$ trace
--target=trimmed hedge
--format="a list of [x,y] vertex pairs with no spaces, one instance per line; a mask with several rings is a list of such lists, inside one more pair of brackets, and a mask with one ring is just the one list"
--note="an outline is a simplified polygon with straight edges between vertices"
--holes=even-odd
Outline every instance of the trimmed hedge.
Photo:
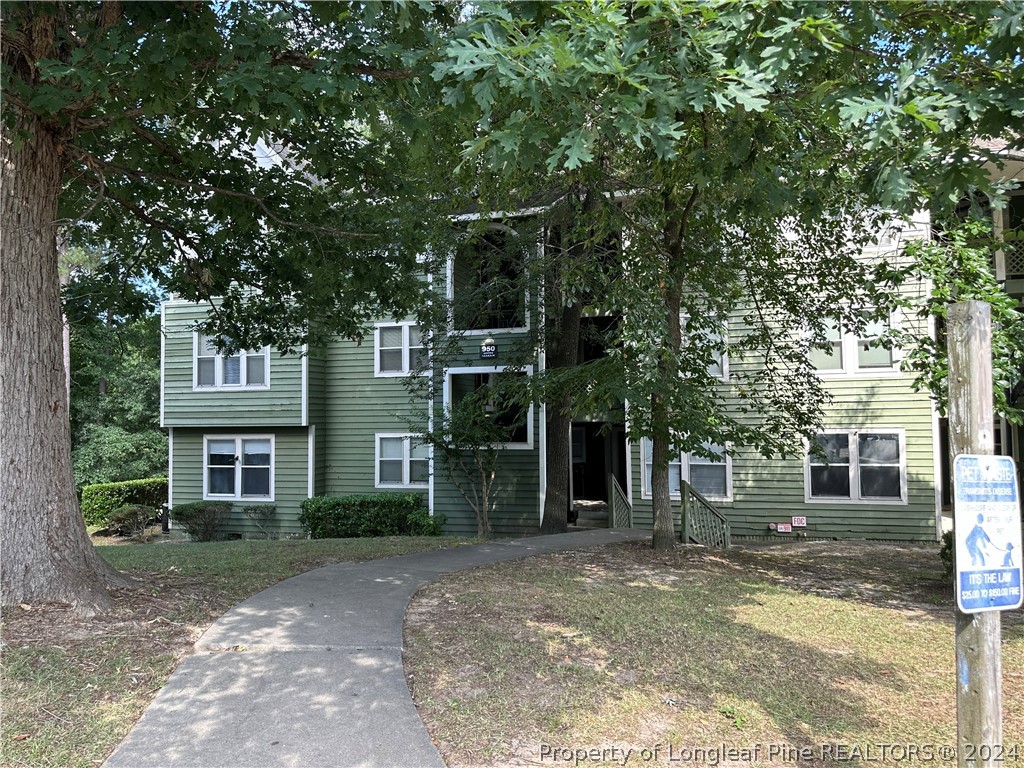
[[103,526],[107,525],[111,514],[126,505],[138,505],[159,508],[167,501],[168,483],[167,478],[150,478],[144,479],[83,486],[81,497],[81,508],[86,524]]
[[223,502],[212,502],[206,501],[175,505],[170,513],[172,520],[183,528],[194,541],[201,542],[215,541],[221,537],[223,528],[229,520],[232,510],[232,504]]
[[159,511],[153,507],[142,505],[127,505],[116,510],[109,516],[107,525],[109,530],[115,534],[137,538],[142,538],[149,523],[159,515]]
[[312,539],[394,536],[439,536],[445,519],[442,514],[431,517],[419,493],[381,493],[340,497],[312,497],[302,502],[298,522]]

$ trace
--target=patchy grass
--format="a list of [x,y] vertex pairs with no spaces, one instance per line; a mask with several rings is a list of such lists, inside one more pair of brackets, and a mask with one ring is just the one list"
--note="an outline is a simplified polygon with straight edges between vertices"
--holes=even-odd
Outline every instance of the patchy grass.
[[[942,581],[937,546],[811,542],[797,545],[763,545],[725,553],[689,547],[661,556],[638,544],[538,557],[450,576],[419,591],[406,618],[406,662],[416,703],[449,766],[572,764],[541,748],[634,750],[627,764],[824,764],[822,745],[956,745],[952,586]],[[1020,611],[1004,614],[1004,744],[1019,744],[1018,759],[1024,759],[1024,619]],[[731,762],[718,749],[722,744],[751,751]],[[771,746],[811,750],[803,755],[767,755]],[[621,764],[624,752],[605,752],[608,764]],[[693,747],[713,749],[695,757],[681,751]],[[640,751],[660,745],[658,759]],[[605,764],[589,755],[582,764]]]
[[82,768],[99,765],[123,738],[182,657],[207,627],[231,605],[285,578],[331,563],[376,559],[464,544],[469,540],[431,537],[417,538],[397,537],[377,539],[266,541],[103,546],[97,548],[111,564],[138,580],[137,588],[116,591],[114,612],[90,619],[77,618],[66,605],[33,605],[5,613],[2,628],[3,650],[2,684],[3,690],[2,765],[38,768]]

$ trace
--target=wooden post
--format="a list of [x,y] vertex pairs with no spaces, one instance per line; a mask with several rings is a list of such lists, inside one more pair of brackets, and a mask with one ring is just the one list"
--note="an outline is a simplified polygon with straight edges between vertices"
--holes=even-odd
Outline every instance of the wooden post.
[[[1001,674],[1001,613],[997,610],[966,614],[956,610],[956,640],[958,763],[962,768],[978,768],[1001,765],[1001,755],[993,748],[1002,745]],[[953,458],[961,453],[991,455],[993,451],[993,386],[991,356],[991,310],[987,302],[967,301],[950,305],[947,316],[949,368],[949,410],[950,450]]]

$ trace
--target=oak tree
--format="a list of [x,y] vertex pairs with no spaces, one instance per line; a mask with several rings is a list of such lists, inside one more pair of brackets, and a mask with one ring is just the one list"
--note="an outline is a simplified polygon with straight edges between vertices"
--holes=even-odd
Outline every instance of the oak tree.
[[290,349],[335,333],[358,336],[369,318],[406,310],[418,301],[418,283],[407,278],[414,270],[425,207],[409,204],[418,125],[405,106],[416,85],[416,67],[449,16],[444,5],[391,3],[181,2],[130,3],[4,2],[2,9],[2,236],[0,260],[0,434],[5,451],[1,472],[3,605],[49,599],[71,602],[84,612],[109,605],[106,587],[124,582],[93,550],[78,511],[72,477],[56,243],[58,233],[73,246],[96,247],[117,255],[120,273],[158,282],[188,300],[224,299],[211,307],[209,326],[232,344]]
[[[655,547],[669,547],[673,539],[667,464],[672,451],[708,452],[708,443],[752,446],[767,455],[797,451],[819,421],[825,394],[807,362],[808,347],[825,342],[825,319],[838,313],[851,330],[864,322],[863,308],[882,304],[873,276],[856,256],[887,216],[949,205],[969,188],[994,186],[981,161],[997,159],[978,138],[1022,142],[1013,131],[1022,103],[1020,32],[1024,10],[1017,3],[832,2],[608,2],[477,3],[434,72],[446,85],[446,104],[478,114],[478,129],[463,145],[467,168],[484,168],[499,177],[546,174],[552,184],[568,186],[582,175],[607,209],[612,228],[627,233],[621,258],[612,269],[589,272],[595,282],[564,291],[563,304],[571,307],[587,293],[600,297],[600,308],[625,315],[609,360],[582,370],[575,391],[587,393],[578,407],[591,410],[617,397],[629,403],[631,436],[652,440]],[[713,345],[693,339],[717,340],[722,317],[741,311],[741,328],[724,342],[729,351],[757,360],[735,376],[739,406],[728,408],[708,369]]]

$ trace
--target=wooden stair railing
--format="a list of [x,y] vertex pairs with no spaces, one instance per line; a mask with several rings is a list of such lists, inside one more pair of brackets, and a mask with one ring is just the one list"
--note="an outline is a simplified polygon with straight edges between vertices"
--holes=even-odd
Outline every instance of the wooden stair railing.
[[711,547],[726,549],[730,546],[730,528],[728,519],[686,481],[681,481],[683,542],[692,542]]
[[632,508],[627,495],[622,489],[614,475],[609,475],[609,527],[616,528],[633,528]]

